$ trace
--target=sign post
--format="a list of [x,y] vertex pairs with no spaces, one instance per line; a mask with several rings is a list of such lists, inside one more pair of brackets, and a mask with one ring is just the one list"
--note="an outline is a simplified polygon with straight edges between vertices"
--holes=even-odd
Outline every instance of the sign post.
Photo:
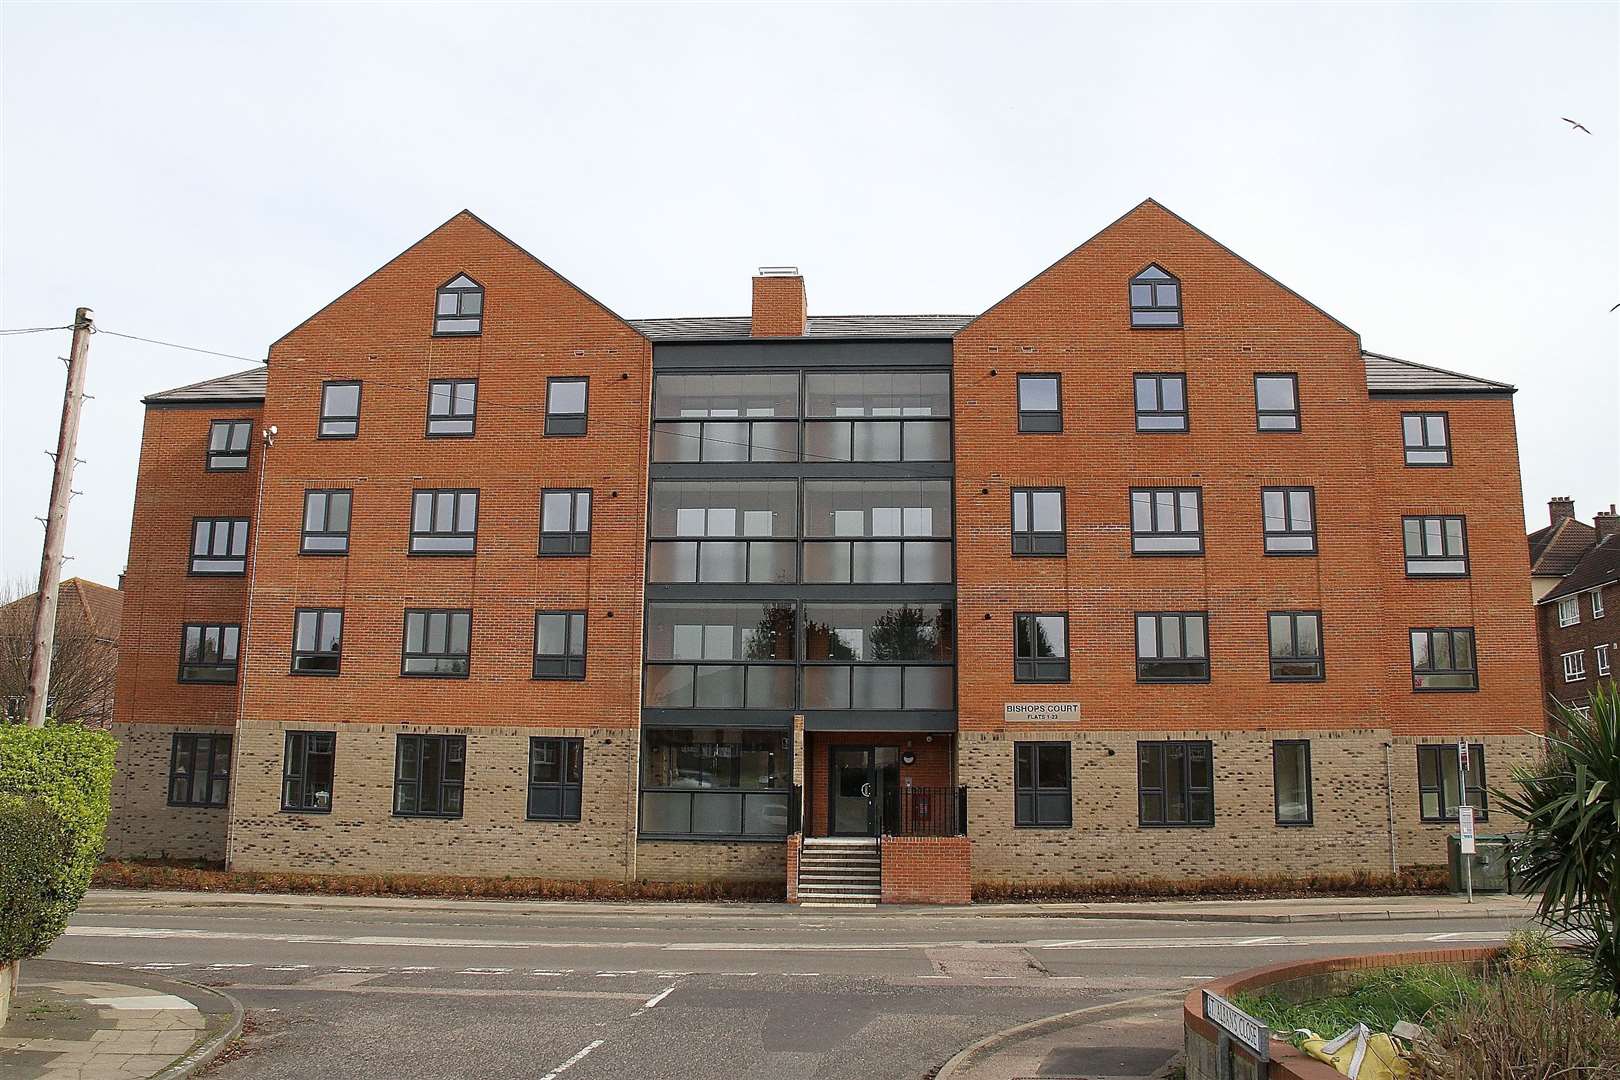
[[1469,766],[1470,758],[1467,738],[1458,739],[1458,762],[1460,802],[1458,807],[1459,827],[1459,852],[1462,859],[1467,897],[1467,902],[1471,904],[1473,899],[1471,867],[1475,850],[1475,834],[1474,811],[1468,799]]

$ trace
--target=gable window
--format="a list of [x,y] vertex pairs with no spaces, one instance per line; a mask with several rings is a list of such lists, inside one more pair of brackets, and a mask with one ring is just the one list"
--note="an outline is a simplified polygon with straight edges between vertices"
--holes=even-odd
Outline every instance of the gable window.
[[536,618],[533,675],[535,679],[584,679],[586,670],[586,611],[537,611]]
[[1139,682],[1199,682],[1210,680],[1210,671],[1207,646],[1207,612],[1151,612],[1136,614],[1137,678]]
[[1474,632],[1472,628],[1417,628],[1410,631],[1414,690],[1435,691],[1476,690],[1478,686],[1477,662],[1475,652]]
[[1311,825],[1313,821],[1313,808],[1310,745],[1309,740],[1275,740],[1273,744],[1274,772],[1274,804],[1275,822],[1279,825]]
[[331,811],[334,766],[335,732],[301,731],[287,731],[285,740],[284,765],[281,808],[285,811],[326,813]]
[[231,736],[222,734],[176,733],[172,737],[167,804],[171,806],[181,806],[215,808],[226,806],[231,762]]
[[1603,618],[1605,611],[1601,587],[1592,590],[1590,603],[1592,618],[1594,619]]
[[1262,488],[1263,550],[1267,555],[1309,555],[1317,553],[1317,541],[1314,522],[1314,489],[1307,487],[1294,488]]
[[1071,745],[1067,742],[1015,742],[1015,784],[1014,825],[1020,827],[1070,827],[1072,821]]
[[539,555],[587,555],[591,548],[590,523],[591,491],[587,489],[546,490],[542,493]]
[[1062,431],[1061,398],[1061,380],[1058,374],[1019,374],[1017,380],[1018,408],[1018,431],[1029,433],[1049,433]]
[[1562,653],[1562,664],[1565,683],[1580,681],[1586,679],[1586,673],[1584,661],[1584,650]]
[[529,777],[527,807],[527,818],[532,820],[580,821],[581,810],[583,740],[578,738],[531,737],[529,745]]
[[409,547],[409,554],[448,555],[469,555],[474,553],[476,542],[478,491],[458,489],[418,489],[413,492],[411,529]]
[[587,378],[548,378],[547,399],[547,409],[544,434],[548,436],[580,436],[586,434],[587,424],[588,382]]
[[1420,796],[1420,815],[1423,821],[1456,821],[1458,817],[1457,807],[1465,802],[1475,808],[1477,819],[1488,819],[1488,811],[1484,745],[1475,743],[1470,745],[1466,792],[1459,782],[1459,757],[1456,744],[1422,745],[1417,746]]
[[1066,682],[1071,677],[1067,647],[1067,615],[1063,613],[1022,613],[1015,615],[1015,665],[1014,674],[1016,682]]
[[397,816],[460,818],[462,814],[466,748],[465,736],[399,734],[397,738],[393,813]]
[[1410,466],[1448,466],[1452,464],[1447,413],[1402,413],[1403,444],[1405,463]]
[[360,412],[361,383],[357,381],[331,381],[323,384],[317,437],[324,439],[356,438]]
[[1290,373],[1256,374],[1255,380],[1257,427],[1260,432],[1296,432],[1300,430],[1300,417],[1297,389],[1297,375]]
[[1324,663],[1319,612],[1271,612],[1268,616],[1270,663],[1271,681],[1318,681],[1324,678]]
[[1186,398],[1186,376],[1181,374],[1139,373],[1134,376],[1134,394],[1137,431],[1146,433],[1161,432],[1184,432],[1188,430],[1188,420]]
[[1201,488],[1163,488],[1153,489],[1133,488],[1130,493],[1132,536],[1132,553],[1138,555],[1168,555],[1201,554],[1204,549],[1201,517]]
[[348,489],[315,489],[306,490],[300,551],[305,554],[346,554],[348,550],[352,491]]
[[233,684],[237,678],[240,631],[240,624],[185,624],[183,628],[181,656],[177,681],[188,683]]
[[242,471],[248,467],[252,422],[248,420],[212,420],[210,426],[209,440],[206,461],[206,471]]
[[1013,488],[1011,492],[1012,506],[1012,553],[1016,555],[1063,555],[1066,550],[1066,541],[1063,488]]
[[1578,624],[1580,619],[1578,596],[1567,596],[1557,600],[1557,615],[1559,628],[1563,628]]
[[1403,518],[1403,537],[1407,575],[1415,577],[1462,577],[1468,574],[1465,519],[1460,516],[1411,516]]
[[434,380],[429,382],[427,436],[469,436],[474,435],[477,379],[461,380]]
[[249,523],[247,518],[196,518],[194,522],[189,572],[194,575],[234,576],[245,574]]
[[408,676],[467,678],[470,661],[470,609],[408,609],[405,614],[405,628],[401,674]]
[[1610,645],[1606,643],[1593,646],[1596,660],[1596,671],[1599,676],[1608,676],[1611,672],[1611,666],[1609,656]]
[[1138,742],[1139,788],[1139,824],[1150,827],[1213,826],[1213,788],[1212,747],[1209,741],[1174,741],[1152,742]]
[[1181,298],[1179,281],[1156,264],[1151,264],[1130,280],[1129,289],[1131,324],[1133,328],[1179,328],[1182,324]]
[[439,288],[436,293],[434,331],[434,336],[461,336],[476,335],[481,332],[484,292],[483,287],[465,274],[459,274]]
[[335,675],[339,673],[343,614],[342,608],[296,609],[293,640],[291,674],[308,674]]

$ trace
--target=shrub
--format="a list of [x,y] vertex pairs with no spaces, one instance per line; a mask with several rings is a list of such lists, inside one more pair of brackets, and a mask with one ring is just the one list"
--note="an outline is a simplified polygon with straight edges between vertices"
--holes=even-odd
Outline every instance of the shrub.
[[0,726],[0,875],[0,963],[40,955],[62,931],[89,884],[104,845],[115,744],[111,735],[73,725],[51,725],[39,729],[14,724]]
[[1457,967],[1413,966],[1375,970],[1359,977],[1340,994],[1295,1003],[1273,993],[1238,994],[1234,1002],[1284,1035],[1302,1027],[1330,1039],[1361,1022],[1375,1031],[1389,1032],[1399,1020],[1427,1025],[1452,1014],[1481,995],[1480,980],[1467,969]]
[[1427,1080],[1551,1080],[1557,1078],[1588,1080],[1620,1080],[1620,1022],[1607,1015],[1602,1003],[1588,995],[1566,995],[1547,982],[1520,975],[1504,975],[1438,1025],[1428,1037],[1419,1040],[1414,1049],[1416,1074]]
[[1215,875],[1196,879],[1130,878],[1080,880],[990,881],[974,883],[973,899],[978,902],[1130,901],[1149,899],[1240,899],[1333,896],[1359,896],[1447,892],[1449,885],[1446,867],[1413,866],[1405,868],[1397,875],[1362,870],[1299,876],[1278,875]]

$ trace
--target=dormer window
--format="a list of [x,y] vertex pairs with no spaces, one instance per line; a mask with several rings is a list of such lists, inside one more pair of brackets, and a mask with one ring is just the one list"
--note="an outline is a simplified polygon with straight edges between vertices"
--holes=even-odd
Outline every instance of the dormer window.
[[465,274],[459,274],[437,290],[434,329],[435,336],[459,336],[476,335],[481,332],[483,301],[483,287]]
[[1180,328],[1182,324],[1181,299],[1179,281],[1156,264],[1151,264],[1131,279],[1129,287],[1131,322],[1132,328]]

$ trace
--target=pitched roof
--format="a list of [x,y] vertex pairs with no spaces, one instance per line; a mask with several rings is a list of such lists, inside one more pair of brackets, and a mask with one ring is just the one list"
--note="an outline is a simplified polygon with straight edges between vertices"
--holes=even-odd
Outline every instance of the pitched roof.
[[1365,366],[1369,394],[1452,393],[1473,394],[1478,393],[1499,394],[1517,392],[1512,385],[1371,352],[1362,353]]
[[[63,620],[72,616],[76,612],[95,638],[116,643],[120,636],[123,594],[120,590],[81,578],[73,577],[60,582],[58,589],[57,623],[58,632],[62,632]],[[13,612],[25,616],[31,626],[36,593],[30,593],[12,601],[2,609],[9,617]]]
[[[808,316],[805,338],[926,338],[949,339],[973,317],[966,315],[888,315]],[[632,326],[654,342],[748,340],[751,336],[751,321],[749,316],[685,317],[628,320]]]
[[1595,528],[1570,517],[1531,533],[1527,538],[1530,556],[1532,577],[1562,577],[1571,573],[1582,558],[1595,543],[1597,536]]
[[1569,572],[1562,582],[1542,598],[1538,603],[1545,603],[1582,592],[1620,580],[1620,534],[1612,534],[1600,542],[1592,545]]
[[169,404],[264,401],[266,393],[268,367],[259,367],[153,394],[142,399],[144,404]]

